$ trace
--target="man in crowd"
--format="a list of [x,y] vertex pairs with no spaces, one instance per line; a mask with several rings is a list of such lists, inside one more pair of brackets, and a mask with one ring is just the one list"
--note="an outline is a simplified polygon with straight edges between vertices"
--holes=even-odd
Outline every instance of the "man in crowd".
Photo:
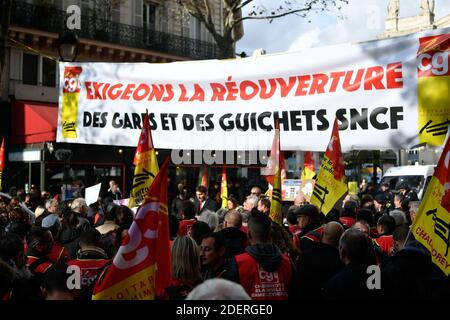
[[269,216],[270,212],[270,208],[271,204],[270,200],[267,198],[262,198],[258,201],[258,205],[257,207],[258,211],[259,211],[264,214],[268,216]]
[[340,259],[339,252],[339,240],[345,230],[339,222],[330,222],[325,225],[323,234],[320,242],[315,242],[310,249],[302,253],[298,260],[299,284],[300,297],[303,297],[312,299],[321,298],[321,291],[322,285],[343,268],[343,264]]
[[252,209],[257,207],[259,198],[255,195],[252,194],[252,195],[247,196],[246,200],[244,202],[243,207],[245,211],[251,212],[252,210]]
[[199,185],[196,189],[196,196],[194,200],[195,209],[196,215],[200,215],[204,210],[210,210],[214,212],[216,212],[218,208],[217,207],[217,203],[213,200],[208,197],[208,193],[206,187]]
[[215,278],[223,278],[237,282],[237,271],[235,263],[230,263],[226,258],[225,236],[220,232],[215,232],[204,238],[201,243],[200,250],[200,257],[203,269],[203,280]]
[[271,236],[271,223],[270,218],[265,215],[254,215],[250,217],[248,225],[249,229],[248,233],[248,237],[250,244],[247,248],[245,253],[236,256],[235,259],[238,267],[239,277],[239,282],[244,288],[251,298],[255,300],[286,300],[289,298],[294,298],[297,281],[296,269],[288,256],[282,254],[277,246],[272,243]]
[[97,230],[92,228],[83,232],[80,237],[79,242],[80,250],[77,254],[77,259],[71,260],[67,265],[74,265],[79,267],[81,271],[81,290],[80,295],[85,299],[89,300],[92,293],[88,290],[96,279],[99,274],[110,262],[106,253],[101,246],[100,239],[101,241],[101,233]]

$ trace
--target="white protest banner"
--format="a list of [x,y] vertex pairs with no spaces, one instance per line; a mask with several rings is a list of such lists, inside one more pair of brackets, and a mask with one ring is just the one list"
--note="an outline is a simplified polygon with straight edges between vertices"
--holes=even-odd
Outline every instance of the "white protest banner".
[[85,194],[85,199],[88,206],[93,203],[97,202],[100,192],[101,187],[101,183],[98,184],[87,188],[86,187]]
[[155,148],[211,150],[269,150],[275,122],[279,120],[281,133],[281,150],[297,150],[324,151],[327,145],[334,117],[339,119],[342,150],[363,149],[407,148],[424,142],[434,146],[442,144],[448,124],[450,73],[449,69],[450,29],[430,32],[383,40],[310,49],[303,52],[276,54],[233,60],[218,60],[183,62],[163,64],[135,63],[60,63],[60,93],[57,141],[90,144],[136,146],[142,126],[145,110],[149,110],[149,117]]

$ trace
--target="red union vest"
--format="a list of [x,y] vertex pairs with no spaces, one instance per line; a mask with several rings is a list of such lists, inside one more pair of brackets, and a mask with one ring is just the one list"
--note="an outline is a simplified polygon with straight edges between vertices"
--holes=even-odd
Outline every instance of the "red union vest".
[[30,269],[31,272],[35,274],[42,274],[44,273],[52,266],[53,262],[48,257],[38,258],[40,257],[31,256],[27,256],[27,265]]
[[61,262],[65,263],[70,260],[70,256],[64,246],[54,243],[51,251],[48,255],[49,259],[56,262]]
[[380,247],[381,251],[385,253],[389,256],[391,255],[391,251],[394,244],[393,236],[391,235],[384,235],[374,239],[374,240],[379,247]]
[[79,267],[81,271],[81,289],[83,290],[90,286],[96,279],[99,274],[107,264],[111,261],[107,259],[75,259],[70,261],[69,261],[68,265],[75,265]]
[[289,288],[292,280],[292,268],[290,259],[286,255],[282,255],[282,260],[278,269],[273,272],[268,272],[263,269],[256,260],[247,253],[243,253],[235,257],[238,266],[240,282],[246,291],[253,300],[287,300]]

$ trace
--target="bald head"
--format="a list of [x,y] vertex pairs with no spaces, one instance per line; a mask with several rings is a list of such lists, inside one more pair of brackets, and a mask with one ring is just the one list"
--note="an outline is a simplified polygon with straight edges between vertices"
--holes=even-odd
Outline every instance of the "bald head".
[[298,206],[302,206],[306,204],[307,202],[307,201],[303,193],[301,192],[295,197],[294,201],[294,205]]
[[323,234],[322,239],[322,243],[338,248],[339,244],[340,237],[341,237],[344,231],[344,229],[340,223],[333,221],[331,222],[330,222],[325,225]]
[[230,210],[225,216],[224,223],[224,227],[232,227],[241,228],[242,226],[242,215],[238,212],[235,210]]

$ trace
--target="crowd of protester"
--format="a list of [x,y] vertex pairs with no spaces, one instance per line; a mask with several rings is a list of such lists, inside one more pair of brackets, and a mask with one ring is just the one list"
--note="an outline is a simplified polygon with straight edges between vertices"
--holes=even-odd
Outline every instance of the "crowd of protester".
[[[430,254],[409,231],[419,206],[416,195],[405,187],[399,194],[392,194],[388,185],[362,189],[359,195],[347,195],[326,217],[300,193],[292,204],[285,204],[283,208],[283,225],[275,224],[269,217],[271,203],[259,186],[254,186],[241,202],[231,195],[225,208],[221,208],[221,197],[208,197],[208,189],[199,185],[192,195],[182,184],[171,203],[169,219],[172,263],[172,281],[169,287],[155,294],[157,299],[166,300],[198,299],[253,299],[258,300],[325,299],[441,298],[450,297],[450,281],[431,260]],[[33,190],[30,194],[13,194],[9,202],[0,198],[0,300],[90,300],[94,286],[100,274],[106,272],[133,221],[134,212],[126,206],[114,204],[123,195],[113,182],[107,193],[90,207],[82,197],[65,202],[46,191]],[[67,266],[78,266],[82,271],[81,290],[67,287]],[[380,267],[381,286],[374,289],[367,285],[371,273],[367,271],[370,266]],[[20,207],[21,202],[32,214]]]

